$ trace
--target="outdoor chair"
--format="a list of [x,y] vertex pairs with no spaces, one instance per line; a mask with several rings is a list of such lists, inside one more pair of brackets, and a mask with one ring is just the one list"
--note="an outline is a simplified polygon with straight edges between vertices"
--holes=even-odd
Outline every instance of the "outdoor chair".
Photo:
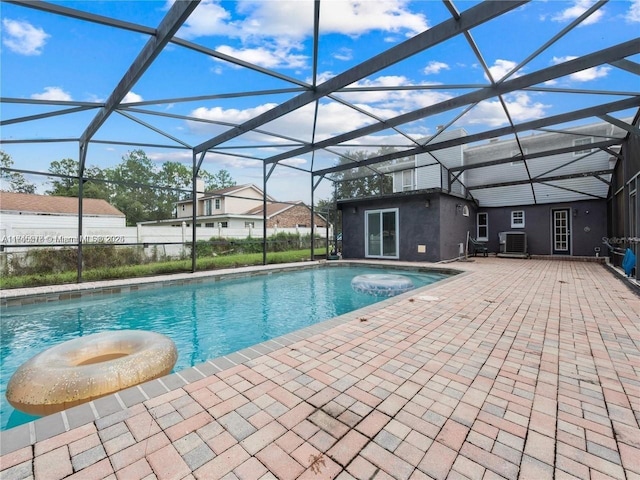
[[482,253],[484,257],[488,257],[488,248],[486,243],[469,237],[469,241],[471,245],[473,252],[473,256],[477,256],[478,253]]

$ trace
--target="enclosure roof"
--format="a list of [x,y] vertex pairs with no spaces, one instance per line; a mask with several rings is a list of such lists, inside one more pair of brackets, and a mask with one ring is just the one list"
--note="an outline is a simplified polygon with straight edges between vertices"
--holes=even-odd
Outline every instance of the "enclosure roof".
[[[337,0],[258,2],[179,1],[123,2],[9,0],[2,4],[3,35],[2,101],[2,146],[22,172],[46,172],[49,162],[67,157],[79,159],[81,172],[90,165],[109,166],[130,148],[143,148],[154,161],[172,160],[211,170],[226,168],[241,184],[268,178],[268,192],[281,199],[330,195],[332,179],[374,175],[412,155],[427,155],[461,184],[465,193],[481,205],[536,203],[606,197],[613,166],[590,161],[595,154],[566,161],[566,155],[582,151],[580,146],[560,152],[551,146],[533,153],[524,146],[526,139],[542,132],[564,133],[579,126],[605,124],[615,127],[594,140],[594,149],[614,160],[628,135],[638,135],[640,55],[640,2],[624,1],[563,0],[551,2],[510,1],[428,1],[388,0],[372,2]],[[447,163],[443,155],[452,142],[473,149],[494,139],[514,144],[519,169],[499,168],[515,161],[489,149],[487,175],[462,175],[464,165]],[[558,167],[536,172],[537,159],[546,158]],[[460,128],[467,134],[455,140],[442,140]]]

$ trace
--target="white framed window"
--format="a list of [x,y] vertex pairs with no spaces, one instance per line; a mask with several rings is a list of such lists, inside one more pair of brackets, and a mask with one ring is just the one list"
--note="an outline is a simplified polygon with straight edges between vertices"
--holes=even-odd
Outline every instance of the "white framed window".
[[481,240],[488,241],[488,213],[484,212],[478,212],[477,215],[477,232],[476,236],[477,240]]
[[215,223],[213,222],[209,223],[205,223],[205,227],[208,228],[213,228],[215,227]]
[[[593,139],[591,137],[587,137],[585,138],[580,138],[573,141],[573,145],[576,146],[589,145],[593,143]],[[589,148],[574,151],[574,156],[578,156],[591,153],[593,149]]]
[[521,210],[517,211],[511,211],[511,228],[524,228],[525,226],[525,212]]
[[409,191],[414,189],[414,170],[406,170],[402,172],[402,191]]
[[221,200],[220,198],[216,198],[215,200],[215,204],[214,206],[215,210],[220,210],[221,208]]
[[221,228],[227,228],[228,226],[228,222],[226,221],[222,221],[224,222],[218,222],[218,227]]
[[205,200],[204,203],[205,210],[204,214],[207,216],[211,215],[212,213],[212,209],[211,200]]

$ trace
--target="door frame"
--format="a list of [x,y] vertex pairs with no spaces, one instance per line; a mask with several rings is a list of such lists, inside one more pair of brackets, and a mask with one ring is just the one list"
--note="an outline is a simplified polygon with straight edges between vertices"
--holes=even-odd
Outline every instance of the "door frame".
[[[573,237],[572,216],[572,207],[561,207],[559,208],[552,208],[550,214],[550,218],[551,230],[550,234],[551,238],[551,255],[567,255],[572,256]],[[556,213],[561,211],[565,211],[567,216],[567,227],[568,231],[567,236],[567,251],[556,250],[556,243],[555,239],[556,235]]]
[[[400,245],[399,238],[400,234],[399,233],[399,208],[385,208],[383,209],[377,209],[365,210],[364,234],[365,240],[365,258],[392,259],[399,259],[400,254],[399,249]],[[390,212],[395,213],[395,247],[396,255],[383,255],[384,251],[384,235],[382,214]],[[380,215],[380,224],[381,230],[380,241],[381,255],[373,255],[369,253],[369,214],[376,214]]]

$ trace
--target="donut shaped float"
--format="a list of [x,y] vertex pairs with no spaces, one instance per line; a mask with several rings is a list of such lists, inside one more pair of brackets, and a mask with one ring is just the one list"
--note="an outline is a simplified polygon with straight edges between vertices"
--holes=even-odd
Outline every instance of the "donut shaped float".
[[6,392],[7,401],[16,409],[32,415],[48,415],[71,407],[168,374],[177,361],[177,350],[173,341],[166,336],[153,332],[134,330],[122,330],[94,334],[70,340],[50,348],[36,355],[19,367],[9,381]]
[[388,274],[367,274],[354,277],[351,282],[352,289],[358,292],[380,297],[391,297],[408,291],[413,289],[414,285],[411,279],[402,275]]

